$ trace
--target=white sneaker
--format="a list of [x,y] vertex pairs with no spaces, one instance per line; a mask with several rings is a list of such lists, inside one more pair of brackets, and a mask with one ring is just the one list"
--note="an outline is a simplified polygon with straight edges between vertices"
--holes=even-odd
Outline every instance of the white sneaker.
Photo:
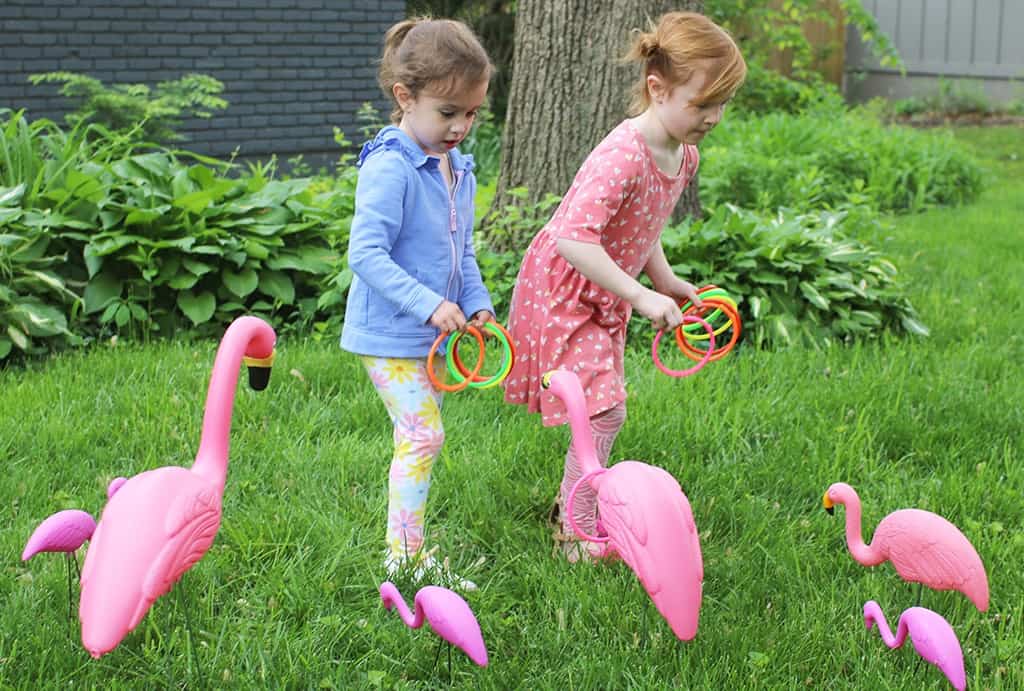
[[[467,592],[478,590],[477,584],[452,572],[447,558],[440,562],[432,556],[436,548],[420,557],[405,558],[386,555],[384,564],[386,572],[389,578],[393,578],[396,574],[405,573],[417,584],[427,580],[429,584],[438,585]],[[411,566],[415,561],[415,567]]]

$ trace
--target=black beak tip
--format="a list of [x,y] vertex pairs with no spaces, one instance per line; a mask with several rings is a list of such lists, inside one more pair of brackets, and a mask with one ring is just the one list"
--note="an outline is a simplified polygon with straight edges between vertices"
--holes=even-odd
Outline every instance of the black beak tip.
[[825,510],[829,515],[834,515],[834,507],[829,507],[825,508]]
[[248,366],[248,378],[250,387],[256,391],[262,391],[266,389],[269,383],[272,367],[256,366]]

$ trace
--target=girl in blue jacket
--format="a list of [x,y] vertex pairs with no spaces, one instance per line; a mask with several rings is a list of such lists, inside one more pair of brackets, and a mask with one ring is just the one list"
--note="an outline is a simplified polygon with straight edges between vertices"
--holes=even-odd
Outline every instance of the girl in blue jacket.
[[[472,241],[475,183],[472,158],[455,148],[468,133],[485,98],[493,68],[483,47],[467,26],[452,20],[410,19],[396,24],[387,32],[378,83],[396,105],[390,119],[396,124],[383,128],[362,150],[347,260],[355,276],[349,293],[340,347],[359,355],[390,416],[394,429],[394,454],[390,465],[385,567],[390,576],[404,563],[411,563],[417,579],[437,570],[438,560],[422,552],[424,518],[432,466],[442,447],[444,435],[440,414],[442,393],[431,384],[426,371],[427,356],[439,331],[451,332],[494,319],[494,309],[475,258]],[[463,590],[476,588],[471,582],[451,577]]]

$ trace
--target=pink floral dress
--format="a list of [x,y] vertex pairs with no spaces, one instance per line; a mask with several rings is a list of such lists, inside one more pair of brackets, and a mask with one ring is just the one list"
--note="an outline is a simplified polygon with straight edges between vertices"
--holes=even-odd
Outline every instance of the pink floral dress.
[[686,185],[697,171],[699,156],[696,146],[684,145],[683,163],[676,177],[661,172],[641,134],[628,119],[617,126],[588,156],[551,220],[534,238],[524,257],[513,294],[509,327],[518,355],[505,384],[505,401],[527,405],[530,412],[541,412],[544,426],[566,423],[564,407],[556,397],[541,390],[541,375],[552,369],[566,369],[578,374],[586,395],[589,417],[611,408],[625,400],[624,351],[626,330],[632,305],[584,277],[556,252],[558,237],[599,244],[627,274],[636,278],[646,265],[665,224]]

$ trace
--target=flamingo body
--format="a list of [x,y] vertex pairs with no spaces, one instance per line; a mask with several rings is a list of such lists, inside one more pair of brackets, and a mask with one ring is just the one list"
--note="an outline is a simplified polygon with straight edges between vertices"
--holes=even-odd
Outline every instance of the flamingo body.
[[675,635],[682,640],[692,640],[696,634],[702,597],[703,566],[698,534],[690,505],[677,480],[663,469],[636,461],[620,461],[607,472],[595,477],[592,483],[597,489],[599,515],[612,547],[638,577],[660,613],[666,620]]
[[609,551],[618,554],[635,573],[676,636],[682,640],[692,640],[696,634],[702,597],[703,567],[698,533],[689,502],[676,479],[663,469],[638,461],[621,461],[605,471],[598,463],[586,411],[584,394],[577,375],[569,371],[557,370],[545,375],[546,386],[565,403],[572,431],[572,445],[583,467],[583,473],[597,493],[599,523],[609,539]]
[[984,565],[972,544],[955,525],[935,513],[918,509],[903,509],[891,513],[879,522],[870,544],[865,544],[861,535],[861,502],[854,489],[845,483],[836,483],[830,486],[825,496],[826,509],[835,504],[844,504],[846,508],[846,540],[853,559],[866,566],[873,566],[890,560],[898,574],[907,582],[916,582],[937,590],[956,590],[962,593],[981,611],[987,611],[989,604],[989,587]]
[[94,534],[83,567],[79,613],[83,644],[95,659],[115,648],[129,631],[135,628],[156,599],[170,590],[173,584],[207,552],[219,528],[228,454],[228,437],[239,370],[243,357],[264,360],[271,358],[276,334],[267,323],[255,317],[240,317],[229,326],[218,349],[210,381],[199,448],[192,467],[167,466],[139,473],[113,487]]
[[904,643],[908,633],[917,652],[923,659],[939,668],[954,687],[960,691],[964,691],[966,684],[965,671],[961,646],[953,629],[943,617],[932,610],[920,607],[912,607],[904,611],[899,618],[896,635],[894,636],[879,605],[874,601],[868,601],[863,608],[865,624],[869,631],[876,622],[881,636],[887,646],[891,649],[900,648]]
[[449,589],[437,586],[425,586],[416,593],[414,600],[415,613],[410,611],[396,586],[388,581],[380,585],[380,594],[384,607],[389,610],[394,606],[405,624],[413,629],[420,628],[425,619],[433,631],[442,639],[464,651],[471,660],[478,665],[484,667],[488,666],[488,657],[486,648],[478,622],[469,606],[462,597]]
[[26,561],[41,552],[60,552],[69,553],[74,552],[93,536],[96,525],[95,520],[88,512],[72,509],[58,512],[45,519],[32,533],[22,553],[22,560]]

